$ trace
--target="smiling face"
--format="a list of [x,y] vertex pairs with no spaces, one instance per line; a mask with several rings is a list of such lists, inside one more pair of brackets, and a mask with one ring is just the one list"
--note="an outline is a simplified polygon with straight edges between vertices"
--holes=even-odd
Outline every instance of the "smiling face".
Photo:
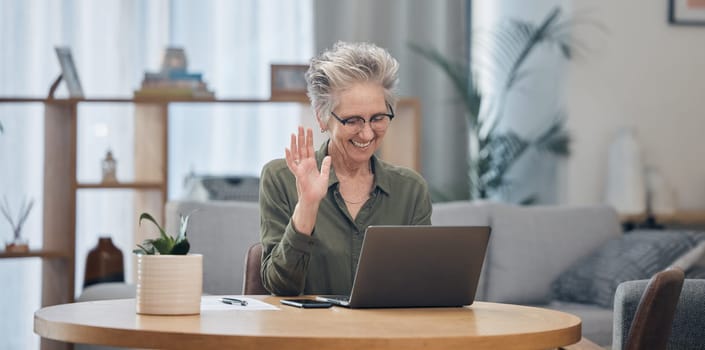
[[321,122],[321,128],[329,130],[331,140],[329,146],[329,152],[334,158],[338,158],[349,166],[367,166],[369,160],[381,144],[387,130],[373,130],[370,126],[369,120],[373,116],[378,114],[389,113],[384,96],[384,90],[378,83],[359,83],[337,94],[339,105],[332,111],[342,120],[355,116],[362,117],[366,122],[359,131],[344,125],[333,116],[329,117],[326,125]]

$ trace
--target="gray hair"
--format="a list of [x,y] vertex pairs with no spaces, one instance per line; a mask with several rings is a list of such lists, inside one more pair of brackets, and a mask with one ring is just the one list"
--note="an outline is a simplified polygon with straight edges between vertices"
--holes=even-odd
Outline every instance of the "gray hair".
[[330,118],[330,113],[339,103],[337,93],[346,89],[357,83],[364,82],[377,82],[383,87],[386,102],[394,106],[397,100],[396,91],[398,80],[398,62],[385,50],[371,43],[349,43],[339,41],[330,49],[311,59],[310,66],[305,75],[308,93],[314,113],[318,114],[324,123]]

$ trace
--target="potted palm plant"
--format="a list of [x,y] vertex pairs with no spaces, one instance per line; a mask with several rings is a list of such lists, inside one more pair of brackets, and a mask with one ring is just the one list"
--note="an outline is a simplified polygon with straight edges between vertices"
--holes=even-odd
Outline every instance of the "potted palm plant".
[[[527,58],[543,44],[555,45],[563,58],[570,59],[575,53],[575,43],[571,42],[566,30],[570,24],[560,20],[561,9],[556,7],[537,25],[521,21],[507,22],[489,37],[495,44],[495,50],[489,53],[490,57],[480,57],[496,66],[479,65],[471,68],[470,62],[456,62],[443,56],[437,50],[410,43],[411,49],[441,69],[451,81],[459,95],[466,110],[469,144],[468,150],[469,166],[470,199],[494,197],[511,190],[512,183],[505,177],[513,165],[529,148],[566,158],[570,153],[570,137],[564,127],[564,113],[559,108],[552,120],[535,139],[527,139],[510,130],[502,132],[495,127],[503,116],[507,98],[510,92],[529,72],[526,66]],[[493,91],[481,91],[473,70],[500,83],[498,89]],[[535,194],[521,200],[524,205],[535,201]],[[442,193],[436,195],[443,197]]]
[[159,229],[159,238],[147,239],[136,247],[133,253],[137,254],[136,310],[138,314],[165,315],[180,315],[199,314],[202,289],[203,272],[202,254],[188,254],[190,247],[187,237],[187,228],[190,215],[180,217],[179,234],[175,237],[168,235],[159,223],[148,213],[141,213],[138,224],[145,220],[151,222]]

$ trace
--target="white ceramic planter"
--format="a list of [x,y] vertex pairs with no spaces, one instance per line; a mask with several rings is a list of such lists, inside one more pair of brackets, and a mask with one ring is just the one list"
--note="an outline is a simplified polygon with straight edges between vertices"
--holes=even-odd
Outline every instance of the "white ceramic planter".
[[199,314],[202,289],[202,254],[189,254],[187,255],[137,255],[136,312],[140,314],[161,315],[184,315]]

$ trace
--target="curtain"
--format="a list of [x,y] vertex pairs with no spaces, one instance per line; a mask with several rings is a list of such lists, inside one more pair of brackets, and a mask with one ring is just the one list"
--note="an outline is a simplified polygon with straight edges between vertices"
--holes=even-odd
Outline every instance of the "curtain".
[[[269,94],[269,63],[306,63],[313,52],[311,1],[251,0],[198,2],[194,1],[84,0],[0,0],[0,96],[44,97],[60,70],[53,46],[70,46],[85,95],[89,97],[129,97],[137,90],[145,71],[158,71],[165,46],[183,46],[189,60],[189,70],[201,73],[218,98],[267,98]],[[176,104],[170,121],[169,198],[178,198],[182,195],[181,179],[191,170],[206,174],[219,173],[258,174],[262,164],[274,157],[282,157],[288,135],[298,123],[299,106],[283,104],[272,106],[213,106]],[[34,250],[42,245],[42,208],[44,141],[43,104],[0,104],[0,118],[4,131],[0,136],[0,196],[6,197],[15,212],[23,199],[34,198],[34,207],[22,232]],[[133,175],[133,139],[132,108],[118,103],[81,107],[79,114],[77,173],[79,181],[100,181],[100,162],[110,148],[118,161],[117,179],[130,179]],[[109,235],[125,256],[125,270],[130,282],[133,219],[132,194],[128,191],[81,191],[77,195],[76,269],[76,294],[82,291],[84,263],[89,250],[96,245],[99,236]],[[40,307],[41,263],[38,259],[0,259],[0,314],[5,315],[0,322],[0,349],[30,349],[39,347],[39,339],[33,332],[33,312]],[[0,224],[0,237],[4,242],[12,237],[11,227],[2,220]],[[62,83],[55,96],[64,98],[67,94]]]

